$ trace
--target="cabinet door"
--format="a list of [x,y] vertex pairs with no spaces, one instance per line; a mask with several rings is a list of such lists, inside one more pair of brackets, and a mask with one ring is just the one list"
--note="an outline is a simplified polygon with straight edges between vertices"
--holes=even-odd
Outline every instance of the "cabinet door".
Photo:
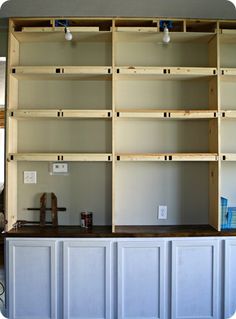
[[236,240],[230,239],[229,239],[225,241],[225,263],[224,261],[225,269],[225,290],[224,311],[224,318],[228,318],[232,316],[236,310],[236,273],[235,269],[236,261]]
[[111,308],[110,304],[111,300],[111,290],[110,286],[111,282],[111,253],[110,242],[104,241],[65,241],[63,254],[64,258],[64,267],[63,271],[64,275],[64,319],[79,319],[86,318],[107,319],[111,317]]
[[165,279],[165,242],[119,242],[118,245],[118,319],[137,318],[161,319],[165,318],[165,307],[164,309],[165,299],[164,285]]
[[218,275],[217,277],[219,261],[218,263],[218,240],[184,240],[174,241],[172,244],[172,294],[171,298],[172,310],[172,319],[202,319],[218,319],[217,303],[218,299]]
[[55,241],[43,240],[9,240],[7,243],[8,263],[7,272],[7,299],[9,307],[9,318],[14,319],[22,318],[27,319],[53,319],[57,318],[57,313],[56,309],[57,305],[56,296],[57,290],[56,255]]

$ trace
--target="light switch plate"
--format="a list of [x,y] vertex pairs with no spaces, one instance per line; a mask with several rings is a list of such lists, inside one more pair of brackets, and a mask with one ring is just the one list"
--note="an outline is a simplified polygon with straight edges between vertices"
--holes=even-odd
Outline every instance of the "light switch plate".
[[37,182],[37,172],[35,171],[24,171],[24,184],[36,184]]

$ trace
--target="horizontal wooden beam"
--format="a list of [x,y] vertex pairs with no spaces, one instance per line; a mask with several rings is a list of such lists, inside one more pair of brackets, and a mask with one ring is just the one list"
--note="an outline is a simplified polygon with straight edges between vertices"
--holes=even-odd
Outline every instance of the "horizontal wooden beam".
[[215,118],[219,117],[218,111],[216,110],[187,110],[159,109],[118,109],[116,113],[117,117],[124,118],[152,118],[185,119],[202,119]]
[[236,161],[236,153],[225,153],[221,155],[221,160],[224,161]]
[[224,118],[236,118],[236,110],[224,110],[226,111],[222,110],[221,112],[221,116]]
[[62,118],[60,119],[66,118],[70,119],[81,118],[108,118],[112,117],[112,111],[110,110],[87,110],[65,109],[37,109],[33,110],[29,109],[20,109],[22,110],[14,109],[8,111],[8,113],[10,117],[17,119],[28,119],[49,118]]
[[122,80],[128,77],[132,78],[137,77],[137,78],[142,77],[144,80],[146,76],[148,79],[153,77],[158,79],[165,80],[163,79],[173,80],[180,79],[185,80],[205,77],[209,78],[217,74],[217,69],[209,67],[174,67],[148,67],[132,66],[126,67],[120,66],[122,67],[116,67],[116,71],[112,71],[117,74],[117,80]]
[[218,157],[217,153],[154,153],[150,154],[144,153],[146,154],[116,154],[116,159],[122,161],[217,161]]
[[11,161],[63,161],[92,161],[90,162],[97,161],[104,161],[104,162],[113,160],[112,159],[112,154],[108,153],[59,153],[61,154],[55,153],[13,153],[8,155],[8,160]]

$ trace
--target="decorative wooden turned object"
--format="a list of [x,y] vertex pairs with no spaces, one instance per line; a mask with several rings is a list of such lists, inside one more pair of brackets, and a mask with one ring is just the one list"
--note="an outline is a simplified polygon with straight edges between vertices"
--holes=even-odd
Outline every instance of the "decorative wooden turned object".
[[[27,210],[34,211],[40,211],[40,221],[38,221],[18,220],[15,226],[16,227],[20,227],[27,224],[40,225],[41,227],[45,227],[47,225],[51,225],[54,227],[58,226],[58,211],[66,211],[66,207],[58,207],[57,204],[57,198],[55,194],[53,193],[43,193],[40,198],[40,207],[38,208],[27,208]],[[46,214],[47,210],[51,212],[51,221],[46,221]],[[49,204],[48,196],[50,196],[50,205],[46,205]]]

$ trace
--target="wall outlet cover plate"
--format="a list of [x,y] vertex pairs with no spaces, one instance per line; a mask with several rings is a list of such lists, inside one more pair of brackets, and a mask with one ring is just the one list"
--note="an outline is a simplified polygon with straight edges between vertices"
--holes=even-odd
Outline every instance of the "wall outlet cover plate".
[[35,171],[24,171],[24,177],[23,175],[24,180],[24,184],[36,184],[37,182],[37,172]]

